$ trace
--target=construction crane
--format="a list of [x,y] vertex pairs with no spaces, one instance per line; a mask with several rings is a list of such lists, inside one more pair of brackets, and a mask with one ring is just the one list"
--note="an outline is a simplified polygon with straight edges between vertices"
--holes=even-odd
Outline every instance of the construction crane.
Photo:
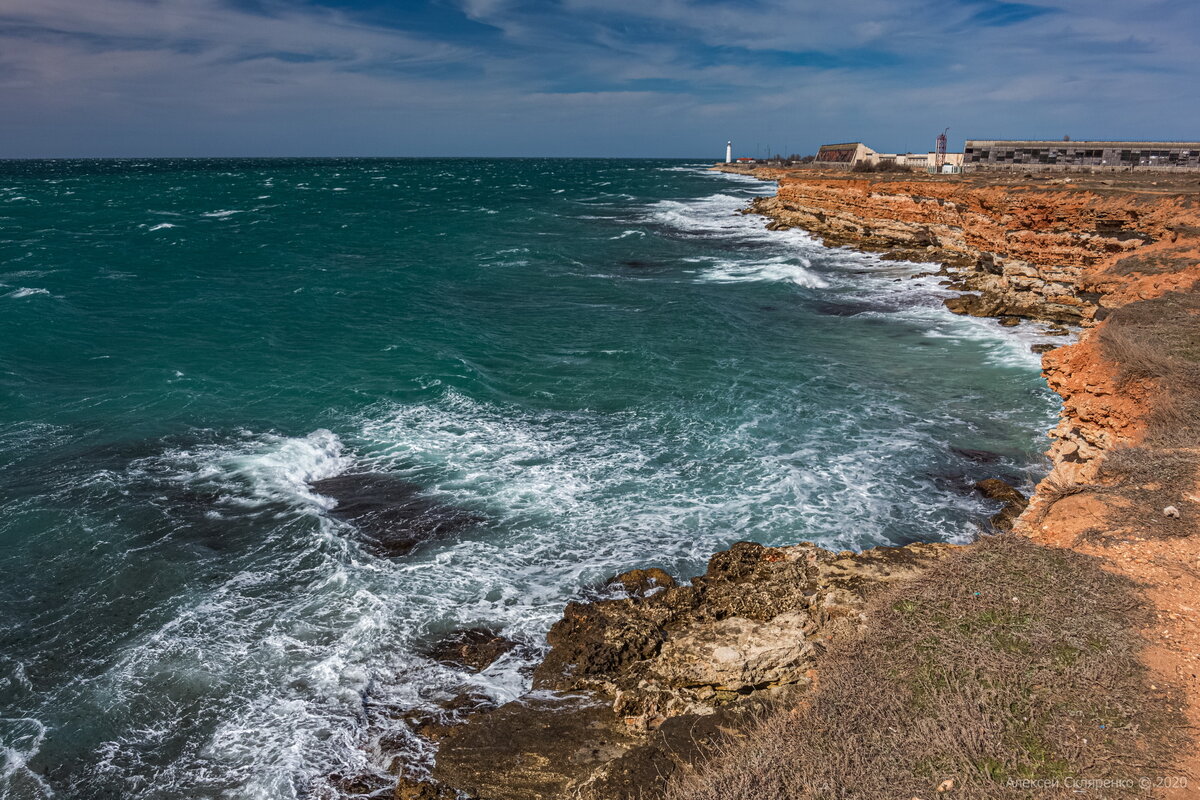
[[936,139],[936,144],[934,165],[936,174],[941,172],[946,160],[947,146],[947,135],[949,128],[947,127]]

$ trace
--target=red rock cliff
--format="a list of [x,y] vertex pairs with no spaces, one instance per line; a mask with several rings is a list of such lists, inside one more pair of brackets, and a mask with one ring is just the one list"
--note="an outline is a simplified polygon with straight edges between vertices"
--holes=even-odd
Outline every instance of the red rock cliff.
[[834,175],[797,171],[758,171],[759,177],[779,180],[777,196],[756,201],[752,210],[772,218],[771,227],[801,227],[828,243],[888,252],[888,257],[940,262],[963,295],[946,302],[953,311],[981,316],[1014,316],[1085,325],[1079,343],[1052,351],[1043,358],[1047,381],[1065,399],[1062,421],[1052,432],[1053,481],[1074,483],[1093,479],[1102,454],[1117,444],[1138,442],[1154,387],[1117,385],[1117,368],[1100,351],[1098,336],[1105,317],[1115,308],[1175,291],[1190,291],[1200,278],[1200,216],[1195,207],[1200,182],[1179,180],[1161,187],[1148,181],[1059,179],[1035,183],[967,176],[917,177]]
[[[1079,341],[1043,355],[1043,375],[1063,400],[1060,423],[1051,431],[1050,471],[1014,529],[1045,544],[1069,547],[1100,557],[1108,569],[1128,575],[1143,585],[1156,610],[1156,622],[1143,633],[1151,643],[1144,659],[1153,672],[1187,691],[1184,706],[1193,726],[1200,729],[1200,483],[1200,219],[1198,176],[1080,175],[1024,179],[986,175],[938,176],[827,174],[799,170],[755,173],[779,181],[778,196],[757,201],[752,209],[771,218],[770,227],[802,227],[832,244],[887,251],[892,257],[939,262],[962,296],[946,301],[951,310],[981,316],[1015,316],[1081,324]],[[1186,784],[1156,793],[1172,799],[1195,796]],[[1200,755],[1192,754],[1179,767],[1194,777],[1200,774]]]

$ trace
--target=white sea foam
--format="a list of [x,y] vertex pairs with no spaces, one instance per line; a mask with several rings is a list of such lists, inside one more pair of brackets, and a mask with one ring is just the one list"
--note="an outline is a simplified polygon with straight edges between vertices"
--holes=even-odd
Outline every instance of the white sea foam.
[[[131,784],[125,796],[292,798],[312,795],[313,780],[386,766],[370,762],[376,740],[409,735],[395,714],[373,714],[372,709],[430,708],[464,682],[503,702],[529,688],[526,669],[565,602],[583,587],[631,566],[658,564],[685,577],[700,570],[707,556],[740,538],[777,542],[808,538],[839,548],[887,543],[897,525],[916,525],[952,538],[971,535],[943,496],[930,496],[912,467],[943,446],[882,386],[861,387],[862,408],[804,408],[801,392],[756,403],[736,388],[718,402],[736,405],[743,417],[716,419],[681,406],[645,404],[628,411],[559,410],[478,402],[428,381],[424,401],[406,405],[381,404],[302,437],[258,432],[219,436],[134,462],[127,475],[96,478],[120,486],[167,472],[171,483],[214,500],[203,517],[232,537],[242,534],[248,519],[273,521],[256,529],[240,573],[180,597],[172,618],[138,639],[87,691],[110,707],[151,708],[156,719],[98,748],[100,774],[144,775],[152,770],[137,760],[167,744],[180,726],[195,724],[187,703],[197,697],[219,697],[200,742],[154,773],[153,785]],[[848,251],[826,250],[800,232],[767,232],[762,218],[734,214],[753,195],[724,192],[715,198],[655,204],[641,221],[683,236],[722,237],[755,245],[739,260],[724,253],[692,262],[701,280],[732,284],[719,291],[751,292],[750,282],[778,282],[841,290],[852,284],[867,296],[912,298],[914,306],[895,312],[952,335],[960,320],[919,298],[936,297],[929,287],[890,282],[907,268]],[[357,547],[346,526],[328,518],[331,500],[312,492],[309,483],[353,469],[386,471],[417,482],[439,501],[478,512],[487,522],[393,562],[369,556]],[[527,643],[475,676],[421,657],[421,645],[449,630],[483,624]],[[775,433],[810,426],[826,431],[812,441],[796,443]],[[864,424],[865,411],[890,415],[885,434]],[[409,765],[428,755],[410,735]],[[904,480],[911,492],[882,490]]]
[[646,235],[644,231],[632,229],[623,231],[620,235],[609,237],[612,240],[619,240],[634,236],[644,237]]
[[169,229],[177,227],[176,225],[169,223],[160,223],[152,226],[148,229],[151,233],[152,232],[160,230]]
[[15,299],[24,298],[34,296],[45,295],[49,297],[50,293],[47,289],[41,288],[34,288],[22,287],[6,295],[8,297]]
[[329,499],[312,492],[308,486],[311,482],[335,476],[346,470],[351,461],[340,438],[332,432],[323,429],[314,432],[303,438],[265,437],[265,448],[232,454],[211,464],[210,468],[246,481],[251,488],[251,498],[271,501],[278,500],[299,501],[327,509],[331,504]]
[[814,273],[811,269],[812,263],[806,258],[789,258],[785,256],[779,256],[760,262],[736,261],[720,261],[700,273],[699,279],[717,283],[764,282],[783,282],[811,288],[826,288],[831,285],[827,280]]
[[201,216],[209,218],[227,218],[240,213],[247,213],[243,210],[223,210],[219,211],[202,213]]
[[46,727],[39,720],[28,718],[0,718],[0,800],[39,800],[55,797],[48,782],[27,767],[29,760],[39,752],[46,736]]

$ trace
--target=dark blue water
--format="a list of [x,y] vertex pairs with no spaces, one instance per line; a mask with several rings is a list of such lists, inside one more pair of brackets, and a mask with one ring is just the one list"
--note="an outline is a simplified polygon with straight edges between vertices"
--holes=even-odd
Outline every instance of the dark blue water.
[[[523,691],[526,667],[568,598],[627,567],[657,565],[683,577],[697,573],[710,553],[742,538],[778,544],[807,539],[838,548],[969,537],[987,509],[964,488],[982,476],[1032,477],[1056,408],[1025,336],[945,312],[932,280],[906,278],[919,267],[821,246],[800,232],[767,233],[762,219],[734,213],[770,185],[680,162],[539,160],[0,161],[0,798],[286,798],[316,796],[325,774],[382,768],[379,738],[404,741],[403,710],[428,706],[466,683],[503,700]],[[311,481],[362,472],[409,482],[427,504],[465,521],[402,554],[382,555]],[[421,655],[429,641],[450,630],[484,624],[529,644],[479,675],[468,675]],[[953,448],[991,451],[997,460],[983,464]]]

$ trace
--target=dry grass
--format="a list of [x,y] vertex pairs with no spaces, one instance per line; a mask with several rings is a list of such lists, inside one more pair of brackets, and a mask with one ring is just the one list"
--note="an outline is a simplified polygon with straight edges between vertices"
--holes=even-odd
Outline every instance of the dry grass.
[[923,578],[873,602],[864,635],[834,645],[819,664],[819,681],[807,708],[775,711],[748,737],[728,741],[716,757],[672,783],[668,800],[791,800],[933,798],[944,781],[954,780],[953,798],[1051,798],[1072,796],[1070,781],[1114,779],[1133,783],[1090,791],[1087,797],[1141,797],[1137,778],[1170,774],[1171,757],[1185,742],[1183,724],[1161,692],[1149,688],[1136,631],[1149,618],[1136,588],[1127,580],[1102,571],[1092,559],[1070,551],[1043,548],[1007,534],[982,541]]
[[1107,271],[1113,274],[1120,275],[1145,274],[1165,274],[1179,272],[1189,268],[1195,263],[1195,259],[1187,248],[1181,248],[1175,251],[1169,251],[1151,255],[1136,253],[1119,259]]
[[[1190,535],[1196,532],[1194,521],[1200,517],[1200,505],[1189,499],[1196,485],[1200,455],[1200,296],[1194,293],[1170,293],[1159,298],[1132,303],[1114,311],[1099,332],[1104,355],[1118,365],[1121,389],[1141,380],[1153,386],[1152,409],[1146,421],[1146,434],[1139,446],[1119,448],[1109,453],[1101,467],[1101,480],[1111,490],[1129,499],[1128,511],[1111,521],[1115,527],[1146,527],[1147,518],[1154,518],[1154,529],[1165,535]],[[1160,514],[1165,507],[1173,505],[1183,513],[1179,520],[1169,521]]]
[[1045,499],[1047,507],[1064,498],[1086,491],[1089,487],[1083,484],[1049,477],[1037,487],[1038,496]]

